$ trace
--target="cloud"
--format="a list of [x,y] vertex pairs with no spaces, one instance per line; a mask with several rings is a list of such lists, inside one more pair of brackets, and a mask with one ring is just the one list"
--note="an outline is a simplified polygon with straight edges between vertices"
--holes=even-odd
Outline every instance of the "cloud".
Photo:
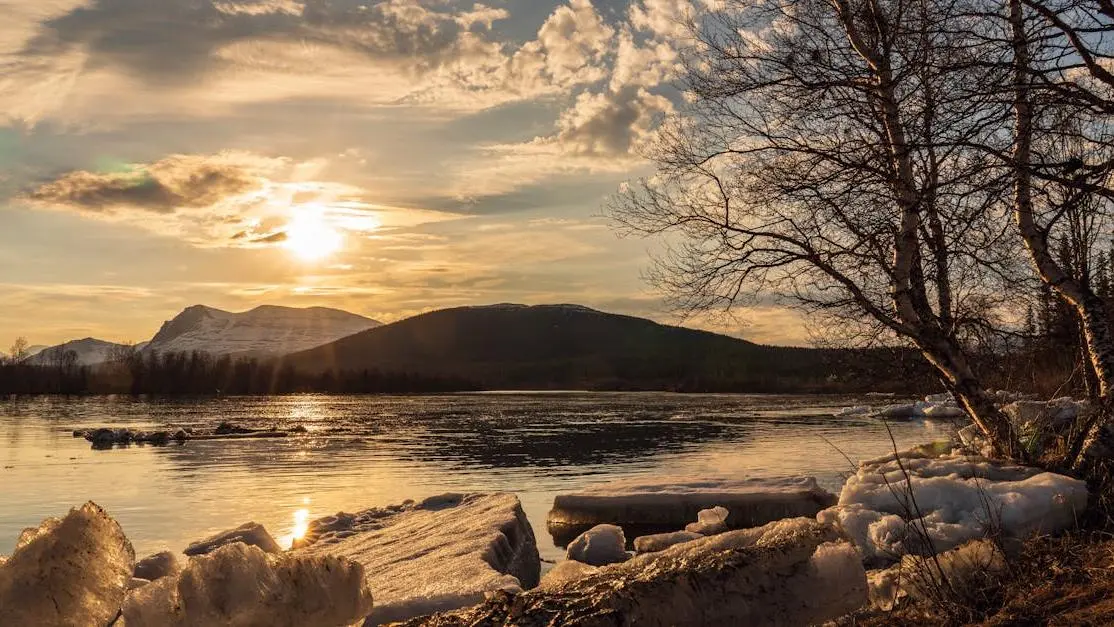
[[121,208],[131,208],[158,213],[170,213],[181,208],[209,207],[229,198],[261,189],[266,181],[261,175],[258,160],[239,153],[223,153],[215,156],[173,155],[151,164],[139,164],[118,172],[73,171],[28,192],[27,198],[36,202],[92,211],[108,211]]
[[478,6],[462,14],[440,5],[437,11],[408,0],[367,1],[347,0],[220,0],[216,1],[146,0],[98,0],[43,22],[40,32],[25,45],[20,55],[31,58],[57,55],[77,48],[87,53],[93,66],[117,65],[157,83],[187,80],[218,65],[236,62],[218,51],[239,43],[258,41],[279,41],[305,46],[325,46],[354,51],[371,59],[405,61],[415,70],[428,70],[487,52],[482,31],[507,13]]
[[[511,17],[507,9],[457,1],[373,0],[95,0],[44,19],[18,45],[0,46],[0,86],[7,97],[0,100],[8,118],[35,122],[63,107],[74,112],[100,110],[105,116],[117,113],[111,105],[149,113],[176,110],[206,111],[200,104],[271,100],[312,94],[376,106],[401,104],[453,111],[475,111],[510,102],[553,95],[606,78],[615,34],[589,0],[568,0],[547,17],[533,39],[517,44],[501,39],[494,25]],[[145,109],[140,101],[119,102],[121,90],[143,95],[135,100],[159,103]]]
[[[647,165],[637,154],[653,135],[658,120],[675,112],[674,102],[663,91],[676,98],[676,93],[662,88],[682,71],[678,47],[684,45],[689,22],[700,6],[707,6],[710,0],[681,1],[659,0],[634,0],[627,9],[625,22],[614,28],[603,23],[592,39],[574,35],[564,25],[577,23],[576,32],[593,32],[598,15],[588,1],[576,2],[554,12],[540,31],[533,45],[527,43],[514,58],[516,63],[546,42],[564,42],[579,54],[569,58],[601,60],[605,62],[591,67],[592,77],[582,91],[569,90],[568,104],[560,111],[550,133],[517,143],[494,143],[478,147],[476,157],[458,166],[453,190],[460,199],[491,202],[556,178],[581,178],[587,174],[611,173],[635,173]],[[543,66],[547,60],[539,57],[532,62]]]
[[110,172],[72,171],[31,188],[20,198],[34,208],[59,211],[74,211],[88,217],[138,227],[159,235],[179,239],[195,246],[249,248],[282,244],[288,237],[288,226],[309,215],[334,231],[359,234],[384,233],[464,217],[451,212],[389,206],[369,202],[363,188],[317,178],[327,166],[326,160],[295,161],[284,157],[268,157],[246,152],[226,152],[213,155],[172,155],[150,163],[131,164]]
[[578,96],[572,106],[560,114],[554,133],[525,142],[484,146],[477,157],[461,163],[454,170],[454,180],[448,189],[460,202],[471,202],[489,207],[522,200],[521,191],[547,183],[551,186],[563,181],[583,188],[595,182],[586,177],[607,178],[609,191],[614,189],[616,174],[633,174],[649,165],[637,155],[637,149],[651,138],[657,117],[671,113],[674,107],[668,99],[636,85],[629,85],[617,91],[585,92]]
[[573,107],[563,113],[557,123],[558,131],[554,140],[569,152],[579,155],[614,157],[627,155],[640,145],[650,134],[657,118],[673,111],[672,103],[665,97],[651,93],[644,88],[634,85],[628,85],[618,90],[595,94],[585,93],[578,97]]
[[[258,244],[280,243],[287,241],[289,238],[285,231],[281,231],[253,239],[251,243]],[[236,239],[235,235],[233,239]]]
[[[647,31],[660,38],[670,38],[674,39],[687,37],[689,31],[688,24],[694,13],[694,6],[689,2],[674,0],[639,0],[631,3],[628,12],[628,19],[631,26],[637,30]],[[712,4],[706,0],[697,0],[703,7]]]
[[550,15],[539,29],[536,39],[523,45],[508,61],[508,72],[511,81],[521,88],[537,88],[537,82],[547,80],[556,85],[564,86],[598,81],[607,75],[602,60],[609,51],[615,30],[606,24],[589,0],[571,0],[568,5],[559,7]]

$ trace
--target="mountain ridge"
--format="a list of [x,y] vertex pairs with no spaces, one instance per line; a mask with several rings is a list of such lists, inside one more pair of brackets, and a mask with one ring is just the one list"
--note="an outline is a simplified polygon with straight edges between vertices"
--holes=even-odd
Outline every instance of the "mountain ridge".
[[146,352],[186,352],[199,351],[216,355],[233,354],[263,356],[274,356],[312,348],[381,324],[373,319],[339,309],[320,307],[297,308],[274,305],[260,305],[243,312],[232,312],[205,305],[198,304],[187,307],[172,319],[165,322],[142,350]]

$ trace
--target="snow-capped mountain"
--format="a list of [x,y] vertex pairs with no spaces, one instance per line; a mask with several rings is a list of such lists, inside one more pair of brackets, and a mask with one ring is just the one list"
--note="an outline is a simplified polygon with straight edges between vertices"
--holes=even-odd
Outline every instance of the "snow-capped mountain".
[[25,363],[43,366],[61,364],[64,354],[69,351],[73,351],[76,355],[75,365],[92,365],[102,363],[109,360],[115,350],[124,348],[123,345],[90,337],[44,348],[25,359]]
[[264,305],[245,312],[235,313],[201,305],[196,305],[187,308],[171,320],[164,323],[158,332],[142,350],[162,353],[199,351],[214,354],[280,355],[312,348],[381,325],[378,321],[344,311],[322,307],[298,308]]

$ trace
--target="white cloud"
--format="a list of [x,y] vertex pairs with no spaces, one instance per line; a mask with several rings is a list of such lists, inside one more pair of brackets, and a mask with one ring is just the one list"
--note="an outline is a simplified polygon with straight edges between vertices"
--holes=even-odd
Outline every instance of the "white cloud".
[[585,93],[580,95],[572,108],[563,112],[557,123],[558,130],[555,139],[566,151],[576,155],[608,157],[619,157],[628,155],[648,138],[658,117],[673,112],[672,103],[665,97],[653,94],[641,87],[628,86],[618,90],[595,94]]
[[694,8],[691,2],[680,0],[637,0],[629,6],[628,17],[630,25],[636,30],[648,31],[658,38],[665,39],[680,39],[688,36],[688,22],[694,14]]

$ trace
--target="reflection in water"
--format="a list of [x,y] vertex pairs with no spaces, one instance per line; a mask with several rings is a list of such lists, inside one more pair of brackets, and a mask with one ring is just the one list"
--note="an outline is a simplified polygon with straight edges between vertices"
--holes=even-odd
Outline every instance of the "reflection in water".
[[[295,541],[303,539],[309,528],[310,512],[309,508],[299,508],[293,512],[294,523],[289,532],[278,539],[278,544],[284,548],[290,548]],[[307,497],[304,501],[307,506],[310,503]]]
[[[723,395],[540,393],[393,397],[311,396],[197,399],[27,399],[0,402],[0,490],[6,505],[0,509],[0,555],[10,551],[20,530],[92,498],[120,520],[140,555],[164,549],[180,550],[191,541],[251,520],[264,524],[285,545],[304,532],[309,520],[344,510],[353,511],[451,491],[512,491],[518,494],[540,540],[544,537],[545,517],[555,495],[601,481],[642,474],[760,476],[809,473],[833,489],[848,469],[843,453],[854,459],[883,455],[892,446],[880,422],[863,418],[832,418],[834,408],[863,402],[859,398]],[[191,441],[182,446],[142,447],[97,451],[70,435],[73,429],[112,426],[139,428],[186,426],[211,428],[223,420],[257,428],[307,426],[306,436],[267,440]],[[947,435],[947,424],[916,422],[894,425],[900,446]],[[555,559],[562,552],[543,541],[542,556]]]

